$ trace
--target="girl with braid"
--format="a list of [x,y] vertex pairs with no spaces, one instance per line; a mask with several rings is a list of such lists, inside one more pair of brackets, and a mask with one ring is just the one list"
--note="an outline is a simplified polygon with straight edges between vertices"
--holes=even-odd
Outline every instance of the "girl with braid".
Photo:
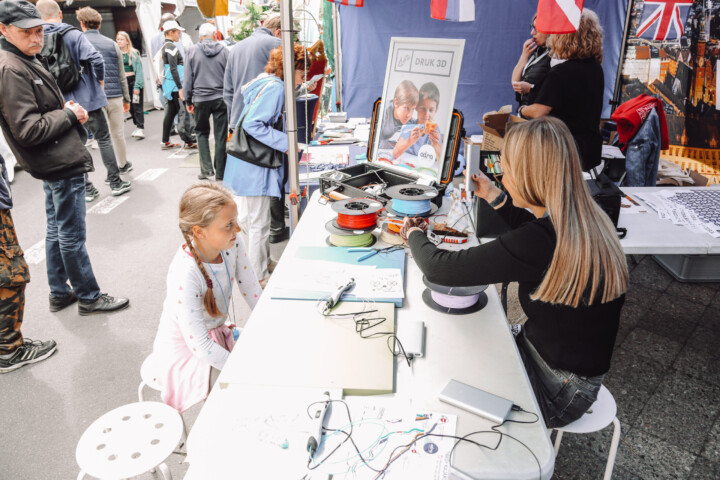
[[240,229],[237,223],[237,208],[230,191],[214,183],[202,183],[191,186],[181,197],[179,212],[179,227],[185,240],[171,262],[167,278],[167,294],[153,348],[152,363],[161,387],[162,401],[182,412],[206,398],[209,390],[223,367],[235,343],[231,330],[225,322],[233,319],[232,289],[235,281],[250,308],[254,308],[261,293],[261,289],[247,256],[245,247],[238,233]]

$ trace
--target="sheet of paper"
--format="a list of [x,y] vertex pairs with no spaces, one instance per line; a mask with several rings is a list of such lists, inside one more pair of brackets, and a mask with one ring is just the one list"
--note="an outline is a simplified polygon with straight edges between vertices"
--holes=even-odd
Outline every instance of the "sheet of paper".
[[[388,397],[346,397],[345,401],[349,406],[352,423],[352,437],[366,461],[377,470],[384,468],[395,448],[409,443],[417,436],[426,433],[452,435],[456,434],[457,416],[443,413],[417,410],[407,402]],[[449,453],[455,440],[435,437],[423,437],[391,464],[382,478],[386,480],[445,480],[449,478]],[[333,479],[349,480],[354,479],[362,480],[375,478],[377,473],[371,470],[359,457],[350,443],[346,442],[317,469],[331,475]],[[337,408],[333,412],[327,428],[348,430],[350,424],[346,410]],[[328,435],[317,457],[320,461],[344,439],[344,434]]]
[[672,221],[675,225],[681,225],[695,233],[711,235],[715,238],[720,238],[720,190],[700,188],[689,190],[682,190],[674,189],[662,190],[652,193],[638,193],[637,195],[659,214],[660,219]]

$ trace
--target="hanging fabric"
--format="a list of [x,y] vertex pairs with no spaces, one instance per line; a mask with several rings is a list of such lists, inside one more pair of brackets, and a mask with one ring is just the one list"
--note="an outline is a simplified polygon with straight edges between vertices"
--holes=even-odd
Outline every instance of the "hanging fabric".
[[461,22],[475,22],[475,5],[474,0],[431,0],[431,17],[438,20]]
[[539,0],[535,25],[538,32],[549,34],[564,34],[576,32],[580,22],[584,0]]

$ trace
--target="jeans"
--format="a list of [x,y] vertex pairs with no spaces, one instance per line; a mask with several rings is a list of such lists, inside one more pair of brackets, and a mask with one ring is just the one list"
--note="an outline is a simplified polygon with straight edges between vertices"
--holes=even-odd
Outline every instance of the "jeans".
[[201,173],[208,175],[213,175],[213,162],[210,155],[209,141],[210,127],[210,116],[212,115],[215,140],[214,165],[216,180],[222,180],[224,172],[227,155],[226,148],[228,129],[228,120],[227,107],[222,97],[214,100],[195,102],[194,107],[195,128],[199,153]]
[[524,329],[516,338],[516,342],[533,390],[548,428],[558,428],[566,425],[582,417],[596,400],[604,375],[592,377],[584,377],[568,371],[559,369],[554,369],[545,362],[532,344],[527,338]]
[[659,117],[657,113],[656,109],[652,109],[648,116],[633,137],[628,143],[626,154],[626,177],[624,183],[625,186],[656,186],[658,168],[661,146],[661,138]]
[[[143,88],[139,88],[139,103],[131,103],[130,111],[134,125],[139,129],[144,129],[144,108],[143,104],[144,100],[143,92]],[[131,98],[133,97],[133,92],[135,88],[135,75],[130,75],[132,76],[127,76],[128,87],[130,92]]]
[[97,140],[103,162],[107,170],[107,178],[109,179],[111,188],[117,188],[121,185],[122,181],[119,175],[119,170],[111,137],[107,120],[103,109],[101,108],[88,113],[88,119],[85,125],[92,133],[95,140]]
[[56,181],[42,181],[46,199],[47,232],[46,237],[46,261],[50,295],[57,297],[66,297],[73,291],[82,303],[92,303],[100,297],[101,292],[93,272],[89,257],[85,247],[86,233],[85,212],[86,214],[84,174]]

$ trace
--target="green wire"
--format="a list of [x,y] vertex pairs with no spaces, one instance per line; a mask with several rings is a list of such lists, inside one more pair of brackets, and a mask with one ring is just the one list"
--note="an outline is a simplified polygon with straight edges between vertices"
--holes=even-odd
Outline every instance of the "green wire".
[[369,232],[364,234],[358,235],[343,236],[330,233],[330,244],[340,247],[362,247],[370,245],[373,241],[373,237],[371,232]]

